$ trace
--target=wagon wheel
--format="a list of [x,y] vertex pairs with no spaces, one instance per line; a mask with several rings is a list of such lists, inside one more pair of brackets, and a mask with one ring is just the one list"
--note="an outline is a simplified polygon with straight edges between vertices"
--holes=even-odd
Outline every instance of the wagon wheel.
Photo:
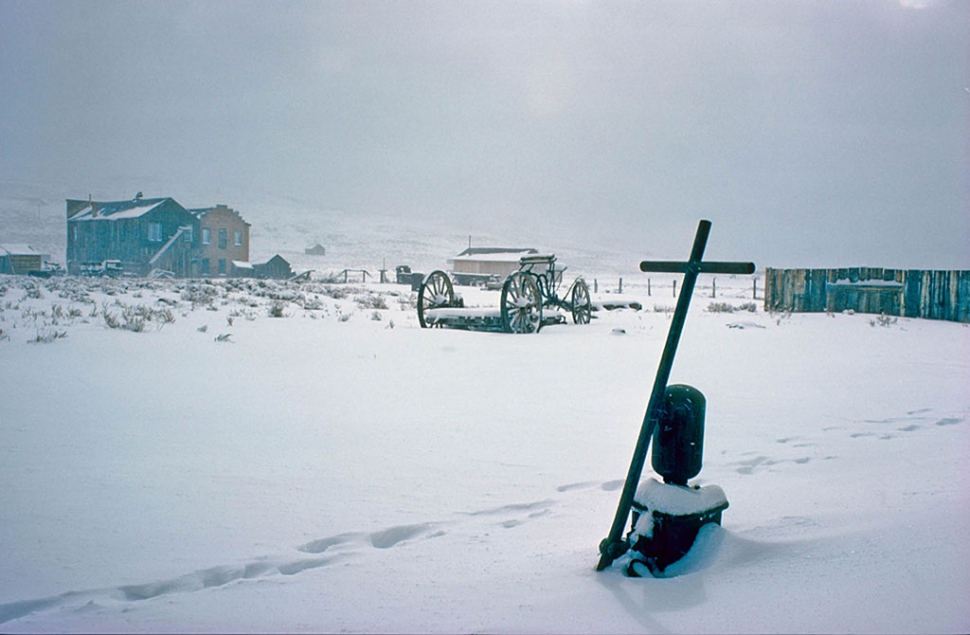
[[501,314],[503,327],[506,332],[515,333],[528,333],[537,332],[541,324],[542,303],[538,286],[532,276],[520,271],[510,275],[504,283],[501,296]]
[[588,286],[582,278],[578,278],[574,284],[571,295],[571,308],[573,320],[575,324],[588,324],[590,321],[592,308]]
[[455,298],[453,287],[450,279],[445,272],[438,270],[430,272],[423,282],[419,291],[417,304],[419,324],[423,329],[429,326],[425,319],[425,312],[431,309],[454,306]]

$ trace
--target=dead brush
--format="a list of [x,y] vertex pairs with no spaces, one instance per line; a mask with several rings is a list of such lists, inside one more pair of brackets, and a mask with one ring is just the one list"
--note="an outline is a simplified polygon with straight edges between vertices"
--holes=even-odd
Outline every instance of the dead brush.
[[33,343],[50,343],[58,339],[67,338],[67,331],[60,331],[47,329],[49,330],[38,331],[35,337],[27,341],[28,344]]
[[706,310],[712,313],[734,313],[736,310],[735,306],[729,303],[725,302],[710,302]]
[[370,294],[365,296],[356,298],[357,307],[363,309],[385,310],[389,308],[383,295],[375,294]]
[[159,330],[166,324],[175,323],[174,313],[169,308],[158,309],[143,305],[126,305],[122,303],[116,303],[120,310],[118,312],[110,310],[107,303],[103,303],[101,315],[105,325],[112,329],[118,329],[136,332],[143,332],[149,324],[155,324]]
[[875,326],[888,327],[895,325],[898,321],[898,317],[893,317],[887,316],[884,312],[875,318],[870,320],[870,326],[875,327]]
[[417,309],[417,293],[412,293],[408,296],[402,295],[398,296],[398,302],[402,311],[413,311]]
[[25,284],[24,287],[25,294],[22,300],[33,299],[43,299],[43,294],[40,287],[35,284]]
[[285,311],[287,304],[284,300],[274,300],[272,304],[268,309],[268,313],[269,317],[277,318],[281,318],[288,317],[288,315]]
[[56,325],[61,321],[72,323],[82,316],[82,312],[80,308],[74,307],[66,307],[60,304],[52,304],[50,313],[52,322]]
[[238,317],[242,317],[248,321],[253,321],[257,318],[257,313],[253,309],[247,308],[236,308],[231,310],[229,317],[234,318]]
[[321,292],[326,295],[334,299],[342,299],[346,298],[350,291],[350,290],[345,287],[325,285]]
[[215,300],[220,294],[219,289],[210,284],[193,284],[185,287],[180,294],[182,301],[190,303],[194,311],[198,306],[206,307],[212,306]]
[[309,311],[316,310],[322,310],[325,306],[323,302],[319,296],[314,295],[312,296],[305,296],[302,303],[302,308]]

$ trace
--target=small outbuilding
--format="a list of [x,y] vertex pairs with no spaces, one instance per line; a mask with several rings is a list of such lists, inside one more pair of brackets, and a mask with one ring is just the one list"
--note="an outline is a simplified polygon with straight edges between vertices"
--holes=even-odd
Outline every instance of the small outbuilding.
[[0,274],[24,275],[31,272],[40,271],[43,267],[43,255],[28,245],[24,244],[0,244]]
[[321,256],[326,256],[326,251],[324,247],[318,243],[312,247],[308,247],[304,250],[306,255]]
[[265,263],[253,265],[256,278],[285,280],[291,278],[294,274],[288,262],[281,256],[277,254]]
[[533,255],[539,253],[535,248],[470,247],[449,260],[452,264],[452,272],[459,274],[497,275],[503,279],[518,269],[520,258],[527,255]]
[[230,269],[229,276],[235,278],[251,278],[256,277],[256,272],[255,267],[252,263],[245,261],[233,260],[230,264]]

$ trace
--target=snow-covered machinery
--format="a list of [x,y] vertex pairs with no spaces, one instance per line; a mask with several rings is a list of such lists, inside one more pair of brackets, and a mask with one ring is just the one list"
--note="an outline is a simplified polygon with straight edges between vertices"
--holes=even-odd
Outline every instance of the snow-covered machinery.
[[576,277],[561,298],[558,294],[565,268],[557,268],[555,255],[528,255],[520,258],[519,269],[507,277],[502,287],[500,307],[480,309],[464,307],[461,296],[456,296],[451,278],[446,272],[438,270],[432,272],[425,277],[418,294],[417,307],[419,323],[424,328],[437,326],[518,333],[532,333],[547,325],[566,322],[565,316],[557,310],[547,311],[543,309],[561,309],[571,314],[574,324],[588,324],[591,318],[592,308],[588,286],[582,277]]

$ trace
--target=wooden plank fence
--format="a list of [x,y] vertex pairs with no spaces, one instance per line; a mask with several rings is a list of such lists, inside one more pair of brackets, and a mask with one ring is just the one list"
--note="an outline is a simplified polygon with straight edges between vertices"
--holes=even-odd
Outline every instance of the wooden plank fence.
[[779,312],[839,312],[850,310],[857,312],[964,322],[970,322],[970,270],[937,271],[925,270],[907,270],[858,267],[834,269],[765,269],[765,310]]

